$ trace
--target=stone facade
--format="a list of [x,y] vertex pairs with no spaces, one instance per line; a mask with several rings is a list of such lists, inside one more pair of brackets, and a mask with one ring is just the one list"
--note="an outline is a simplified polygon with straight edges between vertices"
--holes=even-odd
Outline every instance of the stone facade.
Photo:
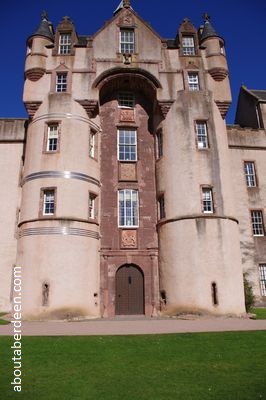
[[[1,245],[1,287],[0,308],[9,312],[12,302],[12,272],[15,264],[22,269],[22,297],[24,318],[64,318],[69,315],[99,317],[113,316],[119,314],[171,315],[182,312],[203,312],[215,314],[244,314],[243,272],[247,272],[258,303],[265,305],[265,284],[262,273],[266,268],[265,229],[260,221],[254,222],[254,211],[258,211],[257,218],[263,217],[266,198],[266,186],[264,182],[266,140],[264,126],[266,118],[264,102],[247,101],[244,95],[240,96],[236,126],[226,126],[224,119],[231,101],[230,87],[223,39],[215,32],[207,16],[203,27],[198,32],[189,20],[184,19],[174,40],[164,40],[136,14],[128,1],[123,1],[110,21],[92,37],[78,36],[70,19],[65,17],[55,31],[44,12],[39,29],[28,39],[23,100],[29,115],[29,120],[0,120],[1,179],[3,187],[7,188],[1,211],[3,227]],[[249,185],[247,170],[256,165],[256,185]],[[246,108],[252,109],[250,120],[244,117]],[[259,111],[259,125],[251,125]]]

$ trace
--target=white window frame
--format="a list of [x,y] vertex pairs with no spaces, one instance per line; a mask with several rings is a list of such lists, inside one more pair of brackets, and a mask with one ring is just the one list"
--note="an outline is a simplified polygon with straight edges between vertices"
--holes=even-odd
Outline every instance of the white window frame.
[[214,212],[213,196],[213,192],[212,188],[208,187],[202,187],[202,212],[205,214],[213,214]]
[[247,187],[256,187],[257,185],[256,172],[255,167],[255,163],[252,161],[245,161],[244,164],[244,170],[245,174],[246,182]]
[[121,108],[133,109],[135,106],[135,97],[133,93],[131,92],[119,92],[118,97],[118,106]]
[[58,150],[59,140],[59,125],[57,124],[50,124],[52,125],[48,125],[47,138],[46,152],[55,152]]
[[58,72],[56,75],[56,92],[59,93],[66,92],[67,90],[67,72]]
[[122,189],[118,191],[118,226],[122,228],[139,228],[139,204],[138,191],[133,189]]
[[[132,162],[136,162],[137,160],[137,130],[134,128],[119,128],[117,132],[117,156],[119,161]],[[126,137],[127,137],[126,133],[130,133],[131,135],[130,136],[129,143],[125,143],[127,142]],[[124,136],[122,141],[122,135]],[[130,157],[135,156],[132,158]]]
[[95,207],[96,203],[96,198],[97,196],[93,193],[89,193],[89,219],[95,219],[96,217]]
[[263,214],[262,210],[251,210],[251,218],[252,226],[253,236],[264,236],[265,234],[264,222],[263,218]]
[[188,85],[189,91],[199,91],[199,74],[196,72],[188,72],[187,76],[188,80]]
[[196,55],[195,54],[195,41],[193,36],[187,35],[186,36],[182,36],[182,54],[186,56]]
[[120,53],[125,54],[133,54],[135,51],[135,33],[134,29],[125,28],[121,28],[120,31]]
[[200,150],[204,150],[209,148],[208,138],[208,134],[207,125],[206,121],[196,121],[196,132],[197,148]]
[[259,265],[259,274],[260,282],[261,294],[262,296],[266,296],[266,264],[264,263]]
[[62,55],[69,55],[71,52],[71,33],[60,33],[59,36],[59,54]]
[[43,215],[54,215],[55,213],[55,190],[53,189],[44,189],[43,192]]
[[91,158],[95,158],[96,156],[96,131],[92,130],[90,130],[89,137],[89,155]]

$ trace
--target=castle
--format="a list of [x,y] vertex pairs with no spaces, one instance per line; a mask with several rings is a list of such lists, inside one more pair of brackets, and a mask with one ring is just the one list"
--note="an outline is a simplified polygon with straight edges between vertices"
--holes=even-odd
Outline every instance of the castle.
[[266,305],[266,244],[264,218],[266,199],[266,131],[266,91],[252,90],[242,87],[240,92],[235,125],[226,126],[225,117],[231,102],[231,96],[224,40],[215,30],[207,14],[203,25],[197,30],[187,18],[183,20],[174,39],[162,39],[133,9],[129,0],[123,0],[108,23],[92,36],[79,36],[71,19],[65,16],[55,30],[45,12],[37,30],[28,38],[23,99],[29,119],[0,119],[1,185],[6,191],[1,203],[0,310],[11,311],[14,278],[21,269],[22,293],[22,309],[24,318],[62,318],[68,315],[99,317],[135,314],[150,316],[161,314],[175,315],[180,312],[203,312],[219,315],[245,313],[243,278],[244,272],[252,286],[258,305]]

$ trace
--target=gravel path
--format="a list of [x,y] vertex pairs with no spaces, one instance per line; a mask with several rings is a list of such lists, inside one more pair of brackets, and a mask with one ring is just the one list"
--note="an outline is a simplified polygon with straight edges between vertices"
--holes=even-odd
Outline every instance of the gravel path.
[[[243,331],[266,330],[266,320],[255,320],[235,318],[213,318],[185,319],[163,318],[119,317],[121,318],[80,321],[76,322],[54,321],[38,322],[22,321],[22,336],[72,336],[81,335],[85,336],[90,335],[119,335],[142,334],[184,333],[187,332],[209,332],[232,331]],[[14,335],[13,324],[0,326],[0,335]]]

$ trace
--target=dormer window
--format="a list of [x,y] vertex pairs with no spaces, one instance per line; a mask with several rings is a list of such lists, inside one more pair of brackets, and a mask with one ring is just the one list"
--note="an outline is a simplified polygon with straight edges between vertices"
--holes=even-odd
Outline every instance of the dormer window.
[[135,52],[135,37],[134,30],[132,29],[120,29],[120,53],[125,54],[131,54]]
[[56,92],[60,93],[62,92],[66,92],[67,90],[67,73],[65,72],[59,73],[57,73],[56,78]]
[[195,55],[195,48],[194,37],[192,36],[183,36],[182,39],[182,43],[183,55]]
[[66,55],[70,54],[71,50],[71,34],[69,33],[61,33],[59,37],[59,54],[62,55]]

